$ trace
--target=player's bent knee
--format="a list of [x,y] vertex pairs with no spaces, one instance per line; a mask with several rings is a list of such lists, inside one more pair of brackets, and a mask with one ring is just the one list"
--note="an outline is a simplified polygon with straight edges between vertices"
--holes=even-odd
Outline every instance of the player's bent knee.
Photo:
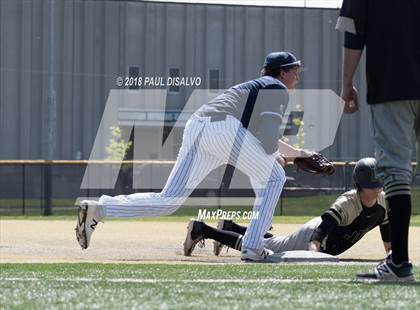
[[283,168],[280,164],[276,163],[273,167],[272,173],[269,181],[271,182],[278,183],[284,185],[286,178],[285,172]]

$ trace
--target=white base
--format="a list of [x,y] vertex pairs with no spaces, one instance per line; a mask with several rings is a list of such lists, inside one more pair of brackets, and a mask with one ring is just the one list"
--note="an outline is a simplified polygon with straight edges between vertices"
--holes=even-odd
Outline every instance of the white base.
[[287,251],[279,253],[269,256],[269,258],[265,260],[268,263],[295,262],[339,262],[339,259],[336,257],[325,253],[309,251],[301,250],[295,251]]

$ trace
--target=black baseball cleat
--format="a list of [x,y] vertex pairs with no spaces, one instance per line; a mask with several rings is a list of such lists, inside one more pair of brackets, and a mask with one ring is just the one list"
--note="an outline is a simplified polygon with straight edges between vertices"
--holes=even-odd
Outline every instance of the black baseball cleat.
[[191,254],[195,247],[200,241],[204,244],[204,239],[202,235],[202,226],[204,223],[194,220],[190,220],[188,224],[186,238],[184,242],[184,255],[187,256],[191,256]]
[[356,279],[361,282],[415,282],[415,277],[414,277],[412,264],[408,262],[404,262],[399,265],[395,265],[390,259],[386,259],[380,263],[370,272],[362,273],[358,273]]

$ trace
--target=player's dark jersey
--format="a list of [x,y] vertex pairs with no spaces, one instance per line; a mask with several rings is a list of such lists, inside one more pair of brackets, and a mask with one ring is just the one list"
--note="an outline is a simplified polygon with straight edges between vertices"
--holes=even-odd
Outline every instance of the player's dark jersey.
[[[262,113],[266,112],[278,116],[281,120],[284,110],[286,109],[288,98],[286,88],[279,80],[269,76],[265,76],[252,80],[236,85],[225,91],[225,92],[201,107],[196,113],[201,116],[231,115],[240,120],[244,127],[248,128],[252,117],[260,117]],[[284,90],[282,91],[275,91],[276,96],[276,100],[266,100],[269,96],[258,96],[261,89],[268,90]]]
[[[357,217],[353,221],[353,222],[346,226],[336,226],[328,236],[326,239],[324,252],[333,255],[337,255],[342,253],[351,247],[365,235],[369,231],[375,227],[382,224],[386,215],[385,209],[376,204],[376,206],[369,208],[363,207],[363,209]],[[323,220],[330,216],[328,213],[322,216]]]
[[209,116],[218,119],[223,119],[226,115],[230,115],[241,121],[243,127],[248,129],[251,133],[259,139],[268,153],[274,152],[277,148],[278,135],[276,135],[279,131],[283,116],[286,109],[289,97],[286,87],[277,79],[270,76],[264,76],[257,79],[251,80],[234,86],[201,107],[195,114],[199,116]]
[[382,238],[384,242],[389,242],[390,238],[389,233],[389,226],[386,203],[385,205],[384,192],[380,195],[376,205],[368,208],[362,205],[356,189],[343,194],[336,201],[322,216],[322,222],[314,233],[314,240],[321,241],[323,252],[333,255],[337,255],[342,253],[351,247],[363,237],[367,232],[380,225]]
[[[337,29],[356,36],[354,40],[346,42],[346,47],[353,49],[362,49],[366,45],[366,70],[368,90],[367,99],[369,104],[401,100],[420,100],[420,1],[414,0],[397,1],[393,0],[344,0],[337,23]],[[348,46],[352,42],[357,42],[356,46]]]

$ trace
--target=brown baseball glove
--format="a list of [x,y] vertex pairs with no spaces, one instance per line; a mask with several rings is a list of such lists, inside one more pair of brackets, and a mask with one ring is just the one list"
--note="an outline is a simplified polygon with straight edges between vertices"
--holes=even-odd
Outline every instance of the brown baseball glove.
[[325,175],[329,176],[335,173],[335,167],[324,155],[315,152],[308,157],[299,157],[295,158],[294,163],[298,168],[309,173],[320,175]]

